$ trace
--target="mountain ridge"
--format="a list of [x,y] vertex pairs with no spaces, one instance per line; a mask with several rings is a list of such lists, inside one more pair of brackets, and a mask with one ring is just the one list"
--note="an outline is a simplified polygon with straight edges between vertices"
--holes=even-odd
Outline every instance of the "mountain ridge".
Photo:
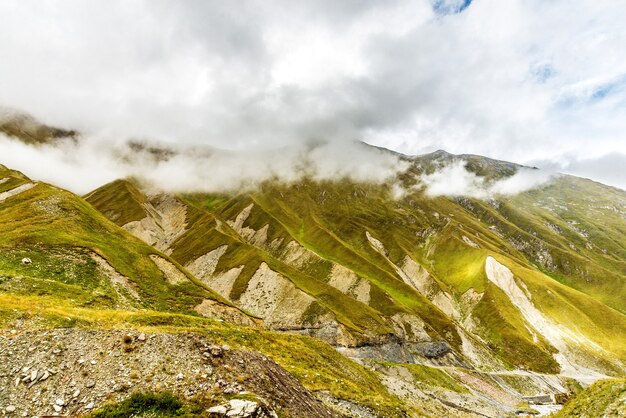
[[[0,165],[0,307],[3,326],[27,330],[40,328],[101,329],[135,327],[157,333],[193,332],[270,355],[289,373],[293,373],[307,390],[320,391],[315,397],[326,405],[351,404],[340,413],[348,416],[357,405],[366,405],[373,416],[460,414],[500,416],[528,410],[520,407],[529,395],[563,395],[602,378],[626,375],[626,210],[625,191],[564,174],[517,194],[496,194],[481,198],[462,196],[430,196],[420,179],[455,163],[486,185],[508,180],[527,167],[474,155],[455,155],[440,151],[413,157],[374,148],[397,156],[403,167],[396,177],[380,183],[349,178],[317,179],[305,175],[289,181],[266,180],[251,188],[213,192],[173,192],[140,178],[118,179],[80,197]],[[156,165],[169,155],[148,145],[128,148],[129,156],[147,150]],[[359,378],[368,382],[369,394],[378,392],[377,405],[359,393]],[[311,379],[314,369],[327,360],[322,373]],[[301,358],[289,352],[291,345],[303,350]],[[400,183],[404,192],[398,195],[393,188]],[[352,370],[343,374],[337,367]]]

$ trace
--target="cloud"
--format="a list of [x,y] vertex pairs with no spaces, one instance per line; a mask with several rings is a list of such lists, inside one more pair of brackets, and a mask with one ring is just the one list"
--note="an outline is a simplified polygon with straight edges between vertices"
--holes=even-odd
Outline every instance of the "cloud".
[[113,141],[105,138],[81,138],[78,142],[69,140],[50,145],[31,146],[0,133],[0,163],[23,172],[33,179],[42,180],[68,189],[79,194],[84,194],[106,183],[119,178],[136,177],[162,190],[178,192],[213,192],[251,190],[266,181],[294,182],[306,177],[318,181],[348,179],[359,182],[383,183],[393,181],[397,173],[408,169],[408,163],[391,153],[356,142],[321,142],[299,143],[274,149],[260,148],[235,151],[222,150],[205,146],[140,142]]
[[626,190],[626,176],[624,176],[624,169],[626,166],[626,154],[616,152],[588,158],[580,158],[573,156],[569,156],[560,160],[537,160],[532,162],[532,164],[542,168],[542,169],[585,177]]
[[118,0],[91,2],[76,0],[7,0],[0,3],[0,104],[24,110],[46,123],[103,138],[154,138],[187,146],[198,145],[244,151],[256,148],[302,147],[311,141],[348,142],[358,139],[412,155],[442,148],[454,153],[471,153],[523,163],[536,160],[572,160],[626,152],[623,134],[626,130],[624,75],[626,71],[626,5],[618,2],[515,0],[451,0],[331,1],[301,2],[246,0],[237,4],[222,1]]
[[456,160],[429,174],[422,176],[419,186],[425,187],[425,195],[432,197],[440,196],[459,197],[471,197],[479,199],[488,199],[501,196],[518,194],[538,187],[546,183],[554,176],[550,172],[522,167],[512,176],[491,182],[466,169],[466,161]]

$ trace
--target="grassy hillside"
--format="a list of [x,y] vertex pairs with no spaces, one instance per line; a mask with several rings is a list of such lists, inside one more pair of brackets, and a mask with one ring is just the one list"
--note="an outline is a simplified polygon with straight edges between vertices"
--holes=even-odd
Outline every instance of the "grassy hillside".
[[[125,306],[140,309],[146,308],[166,311],[192,313],[194,307],[206,298],[228,303],[183,269],[173,260],[144,243],[111,222],[81,198],[61,189],[42,183],[33,183],[33,187],[5,200],[0,203],[0,265],[2,276],[2,290],[19,295],[46,295],[60,299],[71,297],[79,307],[94,305],[106,307]],[[151,260],[150,255],[159,257],[170,263],[184,279],[175,284],[169,282],[163,271]],[[23,183],[31,182],[25,177],[2,167],[0,171],[0,178],[13,177]],[[23,258],[29,258],[33,264],[22,264]]]
[[[323,309],[311,314],[316,317],[330,310],[342,324],[356,332],[389,333],[390,319],[400,314],[420,318],[433,341],[444,340],[460,354],[462,350],[458,329],[463,326],[486,343],[476,342],[505,365],[546,372],[556,372],[560,369],[554,358],[555,348],[532,330],[512,300],[486,278],[485,261],[489,255],[501,259],[531,293],[534,304],[553,320],[566,325],[597,345],[608,348],[608,357],[626,360],[626,320],[620,312],[624,309],[623,232],[625,222],[618,211],[625,193],[598,184],[563,176],[541,190],[489,201],[473,199],[428,198],[419,189],[397,200],[392,196],[391,185],[358,184],[350,181],[318,182],[306,180],[291,184],[268,183],[252,193],[187,194],[176,197],[187,206],[186,231],[171,244],[171,256],[184,266],[224,245],[226,249],[217,262],[214,276],[243,267],[226,298],[237,302],[262,262],[267,264],[315,299]],[[118,193],[120,182],[105,186],[86,198],[104,212],[126,210],[117,217],[129,216],[134,203],[146,200],[135,193]],[[468,168],[493,180],[513,174],[518,166],[469,155]],[[337,283],[333,275],[338,266],[351,272],[353,280],[367,281],[369,293],[365,304],[349,291],[333,291]],[[580,200],[578,211],[563,210],[556,220],[560,199],[577,202],[567,189],[579,183],[589,190],[589,200]],[[435,169],[438,158],[451,159],[449,153],[415,159],[412,171],[417,174]],[[407,281],[407,259],[427,271],[422,290]],[[596,359],[594,366],[612,374],[618,370],[587,346],[580,349]],[[610,232],[596,222],[593,230],[589,219],[599,219],[603,214],[614,230]],[[96,197],[109,194],[121,197],[103,206]],[[584,233],[577,242],[569,240],[584,222]],[[476,295],[476,302],[468,302],[469,295]],[[294,242],[301,249],[294,255]],[[443,294],[448,302],[440,302]]]
[[626,415],[626,380],[620,380],[609,379],[596,382],[576,395],[571,399],[567,401],[563,408],[553,416],[556,418],[577,417],[583,418],[602,417],[620,417]]

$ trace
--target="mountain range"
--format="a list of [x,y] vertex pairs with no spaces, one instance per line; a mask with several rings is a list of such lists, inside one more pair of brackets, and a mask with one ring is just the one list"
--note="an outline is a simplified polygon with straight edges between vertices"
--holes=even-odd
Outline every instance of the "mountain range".
[[[0,165],[0,322],[2,327],[0,379],[0,405],[31,414],[62,413],[102,416],[134,408],[133,398],[153,396],[157,406],[170,391],[180,404],[175,413],[184,416],[230,413],[243,401],[257,413],[230,416],[508,416],[552,412],[568,397],[572,398],[560,414],[572,414],[602,390],[607,400],[600,406],[608,413],[624,413],[624,390],[603,383],[626,377],[626,191],[574,176],[556,175],[517,193],[433,194],[422,182],[459,163],[480,184],[495,186],[522,173],[540,170],[474,155],[454,155],[441,151],[412,157],[377,148],[377,152],[396,159],[402,168],[392,181],[368,182],[345,177],[321,180],[306,176],[290,181],[271,179],[241,190],[173,192],[143,178],[120,178],[81,196]],[[80,133],[48,127],[24,116],[5,119],[0,126],[8,139],[37,147],[64,138],[80,142]],[[149,153],[157,161],[173,158],[177,151],[131,142],[129,153]],[[32,354],[54,350],[54,340],[64,345],[51,357]]]

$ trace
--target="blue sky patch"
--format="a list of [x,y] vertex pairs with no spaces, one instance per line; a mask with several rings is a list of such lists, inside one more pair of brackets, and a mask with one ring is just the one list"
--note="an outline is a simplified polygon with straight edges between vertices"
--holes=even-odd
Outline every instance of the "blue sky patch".
[[600,85],[595,88],[592,92],[589,97],[589,101],[593,102],[601,100],[608,96],[612,95],[621,91],[626,87],[626,74],[617,78],[606,83]]
[[626,91],[626,73],[607,81],[581,91],[575,92],[562,96],[557,102],[558,107],[563,109],[575,107],[592,105],[600,102],[605,99],[617,97],[615,105],[621,107],[626,104],[626,98],[623,96]]
[[530,72],[535,81],[539,83],[544,83],[548,80],[556,75],[556,70],[549,64],[539,64],[531,67]]
[[462,12],[469,7],[473,0],[434,0],[432,7],[435,13],[440,16],[453,14],[457,14]]

